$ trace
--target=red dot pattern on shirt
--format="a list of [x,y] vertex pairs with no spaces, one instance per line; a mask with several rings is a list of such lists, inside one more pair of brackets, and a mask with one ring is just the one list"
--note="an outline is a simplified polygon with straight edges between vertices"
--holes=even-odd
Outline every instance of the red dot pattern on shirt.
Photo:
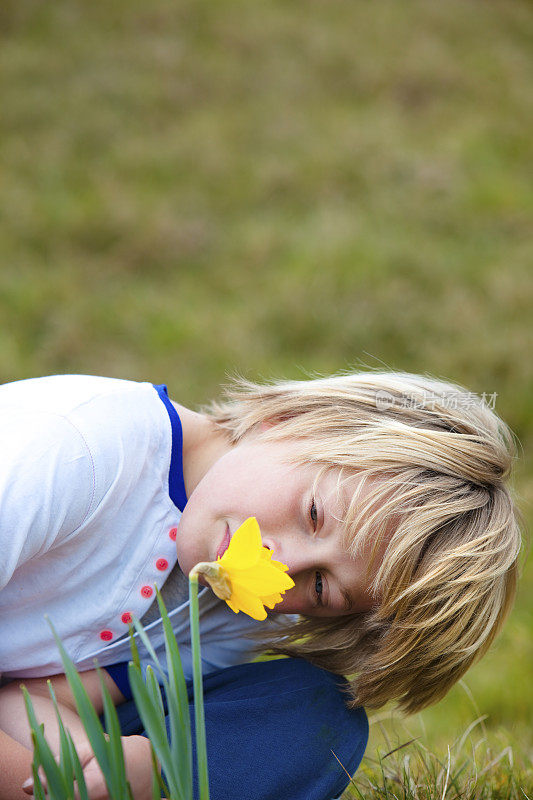
[[[155,565],[159,571],[164,571],[168,569],[169,563],[166,558],[160,557],[162,558],[157,559]],[[100,639],[107,642],[113,640],[113,631],[106,629],[99,632]],[[145,585],[141,587],[140,593],[144,598],[148,598],[152,597],[154,589],[149,585]],[[121,622],[128,625],[132,623],[132,614],[129,612],[124,612],[121,616]],[[175,542],[177,537],[177,526],[173,526],[168,533],[170,539]]]

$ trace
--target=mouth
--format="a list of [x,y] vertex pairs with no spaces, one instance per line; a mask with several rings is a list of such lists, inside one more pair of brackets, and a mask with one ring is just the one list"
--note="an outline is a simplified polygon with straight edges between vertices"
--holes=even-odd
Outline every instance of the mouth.
[[231,535],[229,526],[226,522],[226,528],[224,536],[222,541],[217,551],[216,555],[217,559],[221,558],[227,549],[230,543],[231,539]]

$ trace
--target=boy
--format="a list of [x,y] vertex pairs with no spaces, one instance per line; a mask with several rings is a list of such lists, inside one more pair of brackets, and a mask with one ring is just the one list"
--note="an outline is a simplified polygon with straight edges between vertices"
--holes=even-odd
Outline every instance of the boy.
[[[131,613],[150,615],[151,584],[156,580],[178,597],[173,621],[187,669],[188,644],[181,617],[180,582],[197,561],[210,561],[223,553],[234,530],[247,516],[257,516],[264,543],[287,566],[295,584],[257,632],[277,652],[302,657],[333,673],[350,677],[351,705],[378,706],[394,697],[408,713],[438,700],[487,648],[513,604],[520,536],[517,512],[506,484],[514,455],[511,432],[488,407],[457,386],[406,373],[363,373],[261,386],[242,381],[224,403],[214,403],[198,414],[170,402],[161,387],[80,376],[64,376],[3,386],[4,407],[10,410],[9,433],[15,444],[6,482],[13,478],[13,463],[21,466],[19,485],[5,490],[8,525],[0,517],[0,531],[17,531],[16,546],[6,536],[7,577],[0,592],[0,664],[10,678],[52,674],[62,669],[41,619],[44,605],[81,670],[90,668],[94,654],[117,681],[115,701],[124,697],[121,674],[113,667],[129,655],[122,627]],[[246,635],[251,626],[208,595],[204,600],[202,642],[208,669],[220,669],[248,660],[252,651]],[[43,578],[53,570],[69,573],[42,598]],[[29,524],[20,498],[29,497],[31,485],[37,488]],[[100,609],[79,600],[107,590]],[[43,435],[42,413],[61,429]],[[276,626],[277,612],[302,615]],[[44,467],[52,451],[57,467],[52,478]],[[157,619],[151,623],[154,645],[159,646]],[[19,628],[30,621],[32,637],[22,635]],[[167,475],[170,502],[160,494]],[[80,580],[71,579],[73,568],[85,572]],[[169,415],[163,422],[157,394]],[[168,543],[175,537],[177,552],[171,553]],[[66,433],[75,427],[74,440]]]

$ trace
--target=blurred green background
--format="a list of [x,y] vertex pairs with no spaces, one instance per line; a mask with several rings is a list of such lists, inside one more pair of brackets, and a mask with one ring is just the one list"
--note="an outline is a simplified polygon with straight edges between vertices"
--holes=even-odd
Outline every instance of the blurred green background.
[[[517,500],[531,523],[533,494],[532,233],[533,191],[533,10],[530,2],[451,0],[439,4],[420,0],[312,0],[308,2],[171,0],[5,0],[0,7],[1,112],[0,167],[0,382],[60,372],[82,372],[167,383],[172,397],[194,407],[213,396],[234,371],[255,379],[305,376],[351,368],[394,368],[452,379],[479,393],[497,393],[496,407],[522,445],[514,483]],[[533,568],[528,567],[511,621],[495,648],[439,706],[407,722],[414,736],[443,751],[477,716],[474,699],[492,737],[527,761],[533,755]],[[367,753],[372,757],[380,732],[376,721]]]

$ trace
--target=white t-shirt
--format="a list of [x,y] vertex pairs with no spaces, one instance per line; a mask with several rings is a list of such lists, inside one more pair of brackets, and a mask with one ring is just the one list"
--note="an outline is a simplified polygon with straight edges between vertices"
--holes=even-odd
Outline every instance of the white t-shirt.
[[[131,614],[141,618],[155,600],[154,583],[161,587],[177,561],[176,547],[181,511],[186,500],[182,466],[182,431],[178,415],[163,386],[109,378],[78,375],[62,375],[20,381],[0,386],[0,671],[5,678],[42,676],[64,671],[46,616],[51,620],[69,655],[80,670],[93,668],[95,656],[102,667],[131,658],[127,632]],[[251,660],[253,644],[242,635],[260,624],[243,614],[236,615],[206,587],[199,591],[200,623],[203,670],[207,672]],[[186,679],[192,677],[188,600],[169,612],[178,642]],[[152,643],[164,663],[162,624],[159,618],[145,628]],[[139,641],[143,667],[152,661]],[[262,625],[281,624],[273,614]]]

